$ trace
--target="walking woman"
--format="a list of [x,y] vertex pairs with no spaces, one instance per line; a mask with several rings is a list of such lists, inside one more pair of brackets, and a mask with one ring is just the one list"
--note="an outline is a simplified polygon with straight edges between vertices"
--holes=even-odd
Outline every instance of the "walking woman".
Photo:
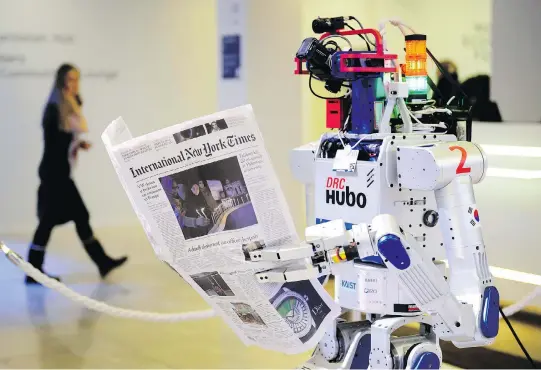
[[[113,259],[106,254],[101,244],[94,236],[89,221],[89,213],[71,176],[71,169],[76,160],[79,149],[87,150],[91,147],[87,141],[79,140],[78,135],[87,131],[87,124],[81,110],[82,103],[79,93],[79,72],[73,65],[64,64],[57,70],[55,82],[44,112],[42,123],[44,142],[44,150],[38,173],[41,181],[38,191],[37,213],[39,222],[29,249],[28,260],[33,266],[41,271],[48,242],[52,231],[55,226],[74,221],[78,236],[82,243],[85,250],[96,265],[102,278],[126,261],[127,257]],[[32,284],[37,283],[33,278],[26,276],[26,284]],[[56,279],[61,280],[57,277],[50,276]]]

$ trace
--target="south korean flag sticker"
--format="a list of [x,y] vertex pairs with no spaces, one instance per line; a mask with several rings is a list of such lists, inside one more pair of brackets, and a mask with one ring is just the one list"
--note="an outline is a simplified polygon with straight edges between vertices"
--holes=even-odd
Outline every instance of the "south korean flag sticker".
[[476,226],[479,222],[480,219],[479,218],[478,210],[471,207],[468,208],[468,212],[472,218],[471,217],[470,223],[472,226]]

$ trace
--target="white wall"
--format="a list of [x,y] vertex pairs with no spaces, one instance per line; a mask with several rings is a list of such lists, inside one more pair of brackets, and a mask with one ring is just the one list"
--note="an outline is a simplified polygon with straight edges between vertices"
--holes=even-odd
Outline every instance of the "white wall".
[[[375,27],[382,19],[391,18],[398,18],[413,28],[416,32],[426,34],[428,47],[440,62],[446,58],[454,61],[458,68],[459,77],[462,81],[474,75],[490,72],[490,33],[492,0],[456,0],[451,2],[444,0],[410,0],[406,1],[396,0],[382,0],[375,2],[370,8],[370,20]],[[388,30],[389,49],[403,60],[404,56],[404,39],[401,33],[389,25]],[[430,75],[435,78],[436,66],[429,60],[428,67]]]
[[[224,79],[222,75],[222,54],[218,56],[219,73],[217,84],[219,109],[226,109],[245,104],[252,105],[274,168],[299,234],[304,234],[304,206],[301,185],[293,180],[289,167],[289,150],[301,144],[302,129],[301,108],[296,102],[300,94],[300,82],[293,74],[292,53],[297,45],[297,37],[291,37],[291,33],[300,30],[300,2],[281,0],[271,2],[263,0],[217,0],[218,48],[221,52],[221,40],[224,35],[240,35],[240,68],[236,79]],[[285,32],[275,24],[287,24]]]
[[[20,232],[30,235],[36,225],[36,196],[38,184],[37,169],[42,150],[41,113],[53,81],[53,71],[63,62],[73,62],[81,68],[83,75],[81,85],[85,111],[90,127],[89,139],[95,144],[89,153],[81,153],[80,162],[74,176],[92,216],[91,222],[95,227],[137,223],[135,216],[113,170],[100,139],[104,127],[121,114],[136,136],[178,122],[216,111],[217,49],[214,17],[215,7],[214,0],[183,1],[173,0],[134,1],[124,0],[16,0],[0,0],[0,138],[0,160],[2,164],[2,187],[0,193],[0,234]],[[49,38],[56,34],[68,35],[73,38],[73,43],[61,45],[53,43],[8,42],[1,36],[31,34]],[[22,69],[47,72],[42,76],[9,77],[5,74]],[[86,74],[101,71],[112,72],[114,79],[91,77]],[[13,62],[8,62],[8,56],[16,56]]]
[[301,184],[294,180],[289,167],[290,150],[302,144],[303,119],[300,101],[302,80],[293,73],[295,67],[293,59],[299,45],[301,33],[301,2],[288,0],[248,0],[247,39],[246,71],[248,101],[253,107],[268,151],[299,233],[304,234],[304,204]]
[[[509,150],[504,149],[497,151],[486,147],[488,157],[489,175],[484,181],[474,187],[483,229],[483,236],[490,265],[537,275],[541,275],[539,263],[540,256],[537,230],[541,219],[541,177],[529,179],[493,177],[494,169],[503,169],[518,170],[529,176],[539,174],[541,170],[541,158],[538,154],[523,156],[510,155]],[[513,146],[518,147],[514,152],[524,151],[523,155],[527,155],[528,151],[519,147],[535,147],[537,151],[541,150],[539,139],[541,135],[541,125],[530,123],[512,123],[500,124],[474,123],[472,135],[475,141],[483,146],[490,145]],[[500,290],[502,299],[511,300],[518,300],[530,292],[535,286],[501,279],[497,279],[497,286]],[[531,304],[541,308],[541,296]]]
[[518,1],[494,0],[492,30],[493,40],[491,92],[492,98],[498,102],[504,121],[533,122],[541,123],[541,75],[539,66],[541,62],[541,50],[538,45],[541,28],[541,0],[522,0]]

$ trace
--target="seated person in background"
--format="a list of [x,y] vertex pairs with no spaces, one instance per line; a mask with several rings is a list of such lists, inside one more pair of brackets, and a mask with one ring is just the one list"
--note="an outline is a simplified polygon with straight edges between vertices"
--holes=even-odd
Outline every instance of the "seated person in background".
[[437,89],[440,91],[434,93],[433,99],[439,100],[440,104],[446,104],[453,96],[457,95],[458,91],[458,85],[459,83],[456,65],[452,61],[446,60],[440,63],[446,72],[453,78],[456,84],[454,84],[447,80],[443,74],[437,69]]
[[462,88],[469,98],[470,102],[473,106],[472,111],[473,121],[495,122],[503,122],[497,103],[490,100],[490,77],[487,75],[478,75],[467,80],[462,84]]

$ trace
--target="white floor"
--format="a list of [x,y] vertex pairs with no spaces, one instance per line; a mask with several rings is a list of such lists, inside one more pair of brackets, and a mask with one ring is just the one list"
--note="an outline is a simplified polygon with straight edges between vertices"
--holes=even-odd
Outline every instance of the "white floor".
[[[24,274],[0,255],[0,368],[253,368],[296,368],[308,358],[308,354],[292,356],[245,347],[225,324],[216,318],[195,322],[186,322],[173,324],[144,322],[110,317],[91,312],[55,292],[39,286],[28,287],[23,284]],[[105,282],[101,282],[96,269],[79,244],[72,224],[54,231],[45,265],[48,272],[61,275],[65,283],[76,291],[112,305],[139,310],[163,312],[178,312],[209,309],[206,303],[171,269],[157,260],[139,224],[131,228],[97,230],[97,234],[110,254],[117,256],[128,254],[130,259],[126,266],[113,273]],[[3,240],[13,249],[25,257],[29,237],[11,237],[3,236]]]

